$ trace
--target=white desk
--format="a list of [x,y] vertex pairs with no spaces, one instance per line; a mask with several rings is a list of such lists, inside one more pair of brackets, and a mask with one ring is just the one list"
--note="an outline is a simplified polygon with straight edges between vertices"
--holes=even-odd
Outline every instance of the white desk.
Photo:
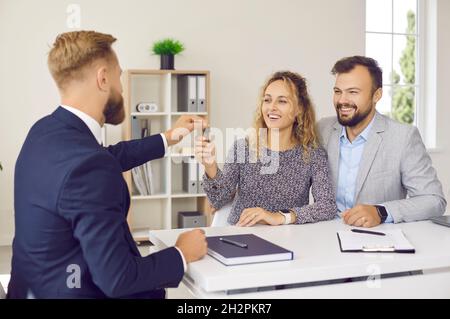
[[[381,231],[393,228],[400,228],[416,249],[416,254],[382,253],[341,253],[336,234],[337,230],[350,229],[340,219],[319,223],[302,225],[239,227],[234,226],[210,228],[204,228],[207,236],[247,233],[252,233],[271,241],[294,252],[294,260],[288,261],[232,266],[225,266],[208,255],[200,261],[189,264],[183,282],[195,297],[200,298],[417,298],[450,298],[450,228],[437,225],[429,221],[397,224],[385,224],[372,229]],[[182,229],[150,231],[150,238],[157,250],[173,246],[179,233],[186,231]],[[395,274],[423,269],[423,274],[385,278],[378,275]],[[347,278],[367,277],[371,275],[372,279],[348,282],[341,282]],[[289,285],[284,287],[274,286]]]

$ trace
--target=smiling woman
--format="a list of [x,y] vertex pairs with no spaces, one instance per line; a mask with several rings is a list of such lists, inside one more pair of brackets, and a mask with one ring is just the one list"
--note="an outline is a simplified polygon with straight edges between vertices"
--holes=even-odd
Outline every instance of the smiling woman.
[[[196,143],[196,157],[205,167],[206,173],[203,177],[203,186],[210,202],[216,209],[220,209],[232,200],[233,202],[227,223],[242,226],[252,226],[259,223],[272,225],[297,224],[333,219],[337,211],[333,190],[328,175],[328,166],[325,152],[318,145],[315,129],[315,119],[313,107],[308,93],[305,78],[295,73],[286,71],[273,74],[262,88],[259,104],[257,108],[254,126],[256,134],[245,139],[236,141],[230,151],[222,171],[218,168],[215,158],[215,145],[201,137]],[[309,205],[309,193],[311,189],[315,202]]]

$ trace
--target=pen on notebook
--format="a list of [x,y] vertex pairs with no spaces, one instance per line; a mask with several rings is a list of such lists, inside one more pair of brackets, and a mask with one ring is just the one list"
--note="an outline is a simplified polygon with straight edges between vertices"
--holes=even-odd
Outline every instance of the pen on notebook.
[[219,240],[225,243],[226,243],[242,248],[247,248],[248,246],[247,244],[235,241],[220,237]]
[[372,231],[357,229],[351,229],[352,232],[368,234],[383,236],[387,235],[385,233]]

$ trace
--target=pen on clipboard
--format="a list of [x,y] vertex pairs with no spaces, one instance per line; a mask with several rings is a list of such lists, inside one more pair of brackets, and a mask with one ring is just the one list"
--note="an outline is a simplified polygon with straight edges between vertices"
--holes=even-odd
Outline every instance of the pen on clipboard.
[[386,234],[381,232],[371,231],[359,229],[351,229],[352,232],[367,234],[382,236],[385,236]]
[[248,245],[246,243],[242,243],[237,241],[231,240],[224,238],[220,237],[219,240],[225,243],[229,244],[242,248],[248,248]]

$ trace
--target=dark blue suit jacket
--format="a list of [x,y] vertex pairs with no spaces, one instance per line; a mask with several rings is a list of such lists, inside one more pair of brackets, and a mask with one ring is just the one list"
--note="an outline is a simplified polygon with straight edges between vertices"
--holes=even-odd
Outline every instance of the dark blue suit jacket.
[[141,139],[125,142],[106,148],[100,146],[85,123],[69,111],[59,107],[54,113],[40,120],[32,127],[20,152],[15,169],[15,236],[13,244],[13,253],[11,279],[8,289],[8,298],[26,298],[29,291],[37,298],[165,298],[164,287],[173,287],[178,285],[184,273],[182,259],[178,251],[173,247],[142,258],[129,231],[126,218],[130,203],[129,192],[121,173],[148,161],[164,156],[164,145],[160,134]]

